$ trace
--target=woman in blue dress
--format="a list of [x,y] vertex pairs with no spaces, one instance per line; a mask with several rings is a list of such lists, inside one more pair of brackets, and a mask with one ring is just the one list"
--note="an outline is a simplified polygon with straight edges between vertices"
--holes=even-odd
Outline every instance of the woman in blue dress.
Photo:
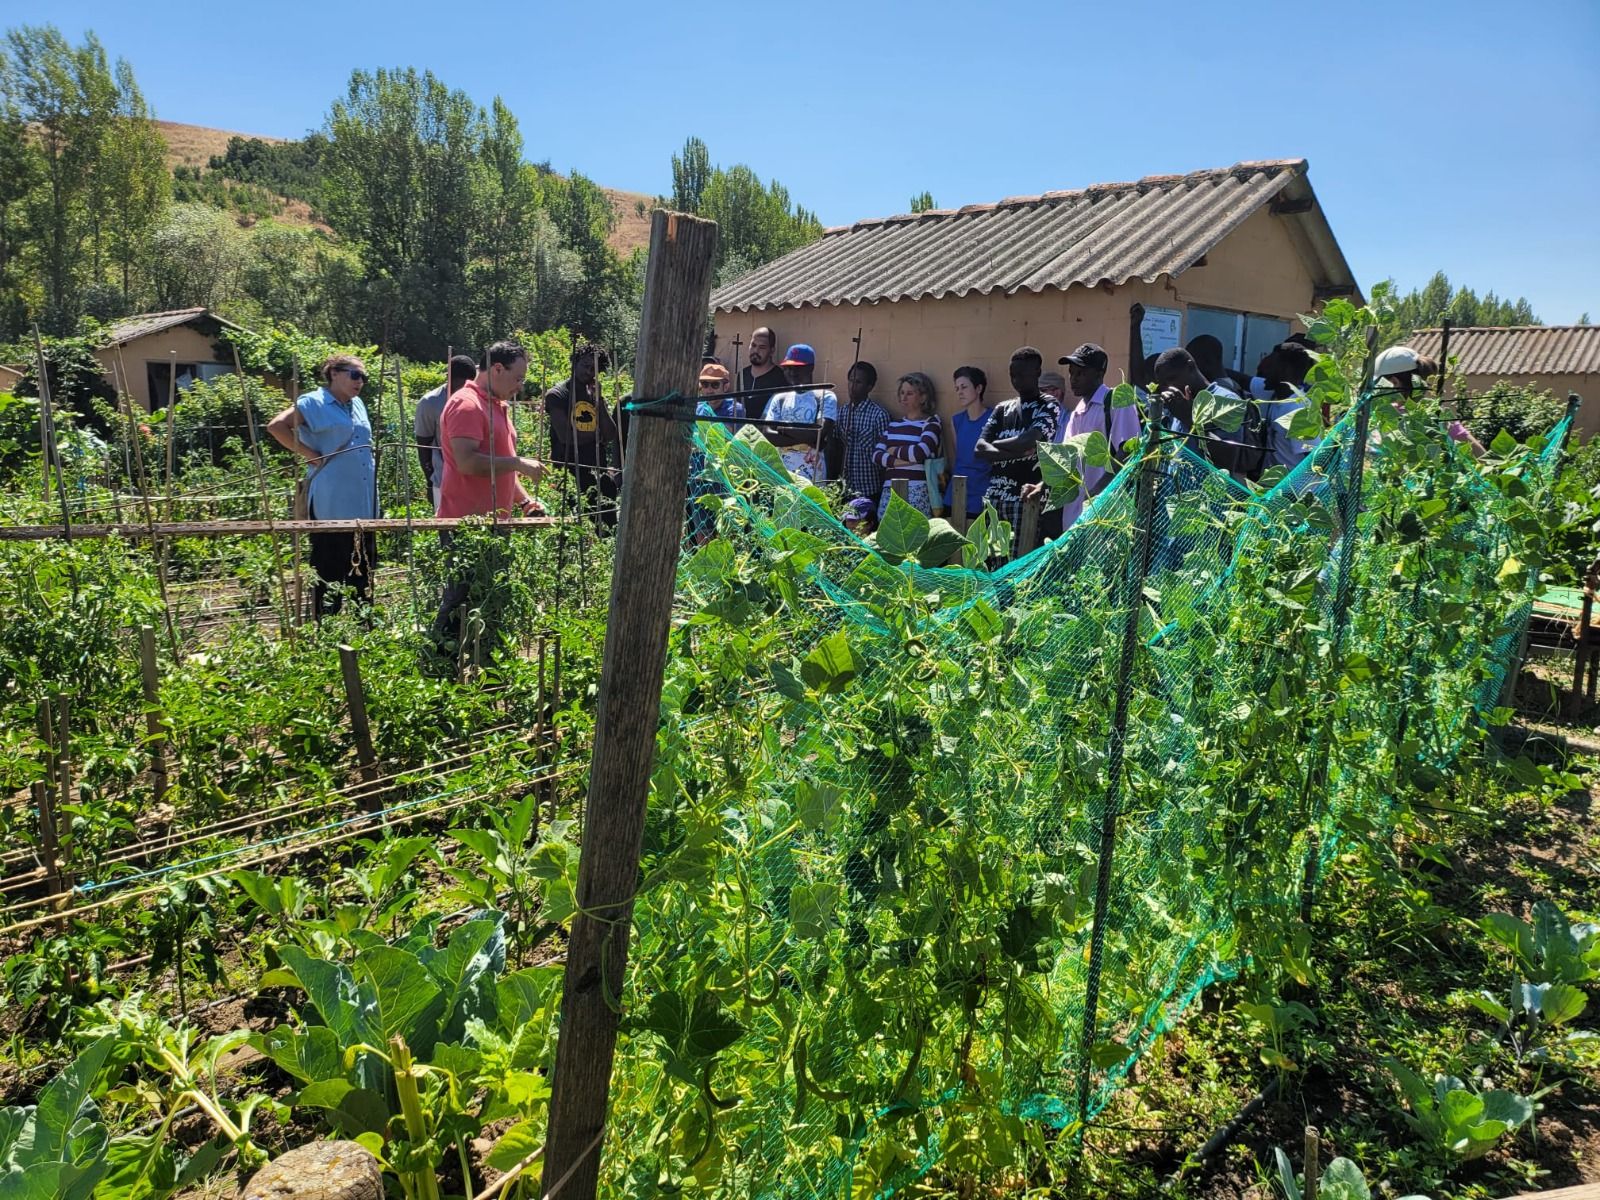
[[[368,375],[360,358],[343,354],[330,357],[318,371],[324,385],[304,395],[269,422],[266,430],[277,442],[308,463],[305,479],[311,520],[369,520],[376,517],[376,483],[372,428],[360,394]],[[310,558],[318,578],[314,593],[315,616],[339,612],[345,589],[352,589],[362,603],[372,603],[376,549],[374,532],[333,532],[309,534]]]

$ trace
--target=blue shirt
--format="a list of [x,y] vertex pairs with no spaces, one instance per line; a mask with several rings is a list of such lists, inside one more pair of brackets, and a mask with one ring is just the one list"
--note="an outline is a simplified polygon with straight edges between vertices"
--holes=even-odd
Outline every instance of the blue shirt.
[[967,505],[970,515],[981,512],[989,481],[991,464],[976,458],[974,452],[990,414],[987,409],[976,419],[971,418],[964,407],[955,412],[951,419],[952,434],[955,447],[954,460],[948,466],[950,477],[945,489],[944,505],[947,509],[953,505],[953,482],[956,476],[965,476],[967,480]]
[[320,456],[334,456],[307,467],[311,511],[316,519],[370,519],[376,517],[375,475],[371,424],[361,398],[356,396],[348,406],[339,403],[326,388],[302,395],[295,404],[301,420],[296,430],[299,442]]

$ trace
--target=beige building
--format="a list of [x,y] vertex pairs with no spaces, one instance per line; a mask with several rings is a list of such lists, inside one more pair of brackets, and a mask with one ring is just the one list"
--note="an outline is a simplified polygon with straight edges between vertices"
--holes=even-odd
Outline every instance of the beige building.
[[224,362],[215,341],[222,328],[239,328],[202,307],[130,316],[108,325],[102,332],[102,346],[94,352],[108,382],[120,391],[125,391],[148,412],[166,407],[175,372],[177,390],[181,391],[197,380],[206,380],[234,371],[230,354]]
[[[1456,363],[1456,378],[1464,376],[1467,393],[1484,393],[1497,383],[1551,390],[1562,400],[1575,391],[1584,400],[1575,426],[1586,435],[1600,432],[1600,326],[1519,326],[1451,328],[1448,354]],[[1421,355],[1438,361],[1442,346],[1441,329],[1417,330],[1407,342]]]
[[[1222,340],[1226,365],[1248,370],[1324,299],[1360,293],[1307,178],[1305,159],[1240,163],[1231,167],[881,219],[830,229],[819,239],[716,290],[712,297],[720,357],[731,366],[755,327],[773,327],[780,347],[802,341],[816,348],[819,377],[842,387],[860,335],[860,356],[878,368],[880,397],[888,396],[898,375],[918,369],[934,377],[946,412],[954,408],[951,373],[964,363],[981,367],[989,375],[991,395],[1010,396],[1007,367],[1012,349],[1029,343],[1042,351],[1048,365],[1086,340],[1100,343],[1111,357],[1110,382],[1120,381],[1131,360],[1210,332]],[[1137,302],[1147,310],[1136,332],[1129,308]]]

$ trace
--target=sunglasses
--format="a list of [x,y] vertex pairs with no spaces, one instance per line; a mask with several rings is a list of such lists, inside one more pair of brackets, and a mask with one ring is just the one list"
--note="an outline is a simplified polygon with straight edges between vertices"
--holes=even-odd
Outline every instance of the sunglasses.
[[700,389],[721,390],[726,381],[714,379],[702,379],[698,381]]
[[340,368],[354,381],[360,383],[365,382],[368,377],[363,371],[357,369],[347,368]]

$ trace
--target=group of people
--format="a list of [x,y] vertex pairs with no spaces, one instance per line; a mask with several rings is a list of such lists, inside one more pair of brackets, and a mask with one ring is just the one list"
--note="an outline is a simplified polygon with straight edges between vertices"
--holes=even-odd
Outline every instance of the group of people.
[[[1136,403],[1118,404],[1106,378],[1111,361],[1103,346],[1086,342],[1056,360],[1063,371],[1046,371],[1043,353],[1029,345],[1015,350],[1008,365],[1011,398],[990,397],[988,375],[980,366],[962,365],[951,376],[957,407],[941,415],[936,385],[926,372],[901,374],[888,396],[877,395],[878,372],[871,362],[857,361],[849,368],[845,398],[813,385],[817,353],[808,344],[793,344],[777,362],[774,330],[761,326],[750,335],[750,361],[736,382],[722,362],[708,356],[699,375],[702,414],[732,422],[753,421],[780,452],[788,470],[814,482],[838,481],[847,492],[847,520],[858,528],[869,527],[884,515],[897,483],[903,482],[907,501],[930,516],[947,515],[961,502],[957,481],[964,480],[964,515],[975,518],[987,504],[1016,528],[1024,505],[1037,498],[1042,506],[1040,533],[1056,537],[1077,520],[1086,505],[1113,478],[1126,446],[1143,430],[1142,401],[1153,390],[1161,395],[1167,431],[1190,438],[1196,451],[1242,479],[1258,479],[1270,467],[1292,468],[1310,448],[1288,434],[1289,417],[1305,402],[1304,386],[1316,356],[1302,337],[1275,346],[1248,376],[1224,368],[1221,342],[1207,334],[1134,365]],[[1084,464],[1077,494],[1053,499],[1043,484],[1039,448],[1093,432],[1102,433],[1112,449],[1112,467]],[[1207,390],[1222,404],[1237,404],[1246,412],[1238,432],[1194,434],[1194,401]]]
[[[763,326],[751,334],[749,362],[736,377],[717,359],[707,355],[699,371],[699,414],[735,425],[749,422],[777,448],[790,472],[817,483],[836,481],[846,491],[846,520],[863,531],[881,519],[899,482],[911,504],[931,516],[951,513],[962,501],[969,519],[991,506],[1016,528],[1025,504],[1038,500],[1043,538],[1063,534],[1113,478],[1129,444],[1142,435],[1146,395],[1159,395],[1165,430],[1221,469],[1254,481],[1270,468],[1293,468],[1311,448],[1288,433],[1316,355],[1302,334],[1273,347],[1248,377],[1224,366],[1221,343],[1206,334],[1133,365],[1134,403],[1120,403],[1106,379],[1111,360],[1103,347],[1087,342],[1056,359],[1063,371],[1044,371],[1044,356],[1031,345],[1013,351],[1007,368],[1012,397],[991,398],[986,371],[966,364],[952,372],[955,409],[942,416],[934,379],[919,370],[901,375],[889,395],[878,398],[878,370],[867,361],[849,367],[845,398],[815,384],[816,352],[807,344],[793,344],[779,360],[775,332]],[[438,518],[543,513],[528,489],[545,475],[546,461],[519,454],[511,403],[524,389],[530,360],[516,341],[489,345],[480,362],[460,354],[449,360],[447,382],[419,398],[414,427],[419,462]],[[378,515],[375,450],[370,420],[360,395],[368,376],[360,358],[339,353],[320,366],[321,385],[272,418],[267,433],[308,465],[297,492],[296,517],[313,521],[371,520]],[[544,393],[551,464],[568,472],[601,521],[614,521],[627,418],[607,407],[598,379],[607,362],[600,348],[580,341],[571,352],[569,376]],[[377,546],[373,531],[309,533],[316,615],[338,611],[346,590],[371,603]],[[1052,496],[1042,480],[1040,448],[1096,432],[1110,445],[1110,466],[1083,462],[1075,495]],[[1404,402],[1437,367],[1401,345],[1379,357],[1376,373],[1390,382]],[[1203,392],[1245,411],[1237,431],[1195,430],[1195,402]],[[467,594],[464,582],[447,585],[436,626],[443,629]],[[1483,452],[1465,428],[1453,421],[1450,435]]]
[[[419,398],[414,425],[417,454],[436,517],[539,515],[544,509],[529,491],[546,473],[546,462],[519,453],[511,403],[524,390],[529,365],[527,350],[515,341],[499,341],[487,347],[480,362],[459,354],[448,362],[446,383]],[[370,419],[360,394],[368,378],[364,364],[357,356],[341,354],[329,358],[318,370],[321,386],[300,396],[267,424],[268,435],[308,465],[297,489],[296,517],[312,521],[364,521],[378,517],[375,447]],[[544,403],[550,426],[552,464],[572,472],[581,492],[615,498],[618,472],[608,452],[621,444],[621,433],[599,390],[598,377],[604,358],[595,346],[582,342],[573,349],[570,376],[545,393]],[[313,532],[308,535],[310,562],[317,576],[313,607],[318,618],[339,611],[347,591],[369,604],[373,597],[376,537],[372,531]],[[446,585],[436,628],[448,628],[451,615],[467,595],[466,582],[457,580]],[[441,546],[448,551],[450,532],[441,530]]]

